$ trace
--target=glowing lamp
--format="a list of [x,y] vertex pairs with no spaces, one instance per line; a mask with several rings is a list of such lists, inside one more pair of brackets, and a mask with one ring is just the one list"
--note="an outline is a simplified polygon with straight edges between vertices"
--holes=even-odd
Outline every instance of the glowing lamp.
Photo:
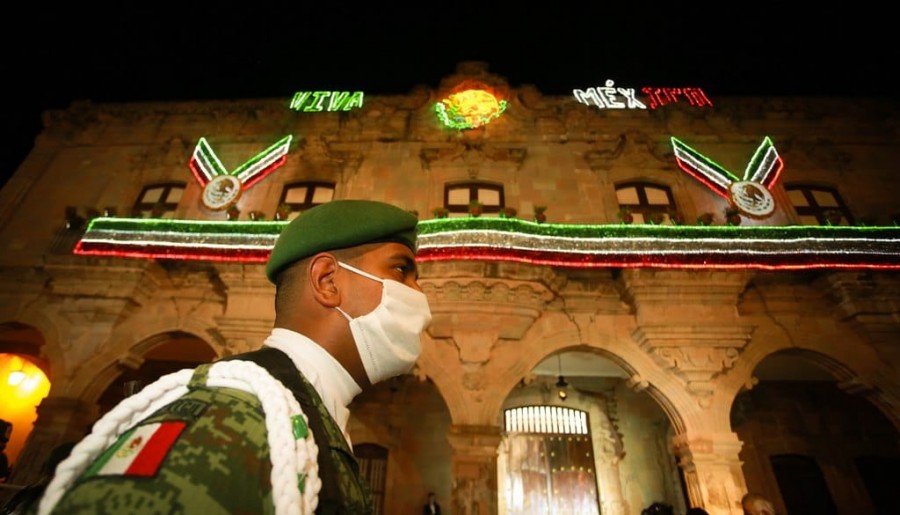
[[559,388],[558,392],[558,396],[560,400],[565,401],[568,395],[566,389],[568,385],[563,376],[560,375],[555,387]]
[[21,370],[16,370],[9,373],[8,380],[8,384],[15,387],[22,383],[26,379],[26,374]]

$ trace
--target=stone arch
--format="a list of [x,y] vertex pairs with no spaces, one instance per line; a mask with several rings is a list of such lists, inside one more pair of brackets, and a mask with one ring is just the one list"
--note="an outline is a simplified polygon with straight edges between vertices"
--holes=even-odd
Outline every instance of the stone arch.
[[[423,337],[423,351],[418,363],[420,374],[431,378],[444,398],[455,424],[499,425],[499,413],[504,400],[512,389],[543,359],[562,350],[581,346],[599,352],[625,370],[629,376],[628,383],[638,390],[645,390],[663,408],[678,433],[683,432],[688,423],[685,419],[686,407],[697,403],[680,382],[660,368],[647,353],[638,347],[632,339],[633,319],[628,316],[597,317],[588,322],[576,322],[564,313],[543,313],[520,340],[494,342],[490,352],[490,360],[480,364],[461,362],[460,355],[452,341]],[[477,397],[477,402],[472,402],[472,395]]]
[[46,376],[50,377],[48,362],[41,356],[45,342],[43,335],[39,329],[33,326],[16,322],[5,322],[0,324],[0,353],[5,353],[25,356],[42,370]]
[[388,449],[387,490],[393,492],[390,498],[384,501],[383,513],[410,513],[420,509],[424,492],[435,491],[439,499],[450,499],[450,487],[453,481],[452,450],[446,436],[450,431],[451,423],[449,411],[440,393],[432,382],[407,374],[381,382],[354,398],[347,427],[354,445],[366,443],[376,444]]
[[90,403],[95,403],[114,380],[122,374],[128,368],[136,369],[142,364],[147,353],[173,339],[195,339],[211,349],[216,356],[221,354],[216,351],[217,347],[195,333],[174,329],[150,334],[139,335],[131,342],[121,341],[102,353],[83,364],[82,367],[87,370],[96,370],[91,374],[77,374],[69,389],[79,398]]
[[[567,350],[585,350],[596,353],[609,360],[624,370],[628,376],[627,383],[637,391],[646,391],[666,413],[675,430],[682,433],[686,424],[682,411],[678,407],[694,402],[692,397],[668,374],[659,367],[648,354],[637,346],[630,336],[633,322],[632,317],[597,317],[585,329],[561,313],[542,316],[528,332],[517,350],[524,369],[529,371],[548,356]],[[503,377],[503,390],[497,394],[503,400],[520,380],[508,374]],[[540,340],[540,344],[528,345],[529,340]]]
[[[874,405],[900,430],[900,401],[890,394],[899,386],[891,378],[896,372],[887,369],[885,364],[866,340],[841,323],[826,319],[804,319],[792,325],[769,322],[760,325],[754,334],[752,340],[733,369],[720,384],[719,392],[727,401],[729,413],[738,394],[745,388],[752,388],[756,381],[752,374],[761,361],[775,353],[786,352],[803,357],[832,375],[844,391],[860,394]],[[828,334],[830,340],[841,341],[841,345],[827,345],[810,335]],[[823,322],[832,324],[824,329],[819,324]]]
[[58,380],[64,375],[65,365],[64,351],[61,347],[61,332],[58,325],[41,311],[45,306],[38,308],[33,306],[21,312],[0,312],[0,320],[6,320],[0,327],[5,326],[10,329],[17,326],[25,326],[33,328],[40,334],[42,341],[38,348],[38,354],[34,354],[35,358],[40,360],[45,367],[44,372],[51,381]]
[[[670,486],[678,483],[678,471],[674,452],[666,461],[662,455],[651,459],[652,450],[633,454],[641,445],[637,443],[650,435],[658,450],[669,448],[672,432],[684,431],[685,423],[680,412],[662,389],[651,385],[649,381],[638,379],[640,368],[626,358],[627,353],[593,344],[566,342],[564,337],[551,342],[544,339],[544,347],[529,360],[530,370],[553,356],[575,351],[596,355],[614,364],[625,373],[608,381],[598,377],[564,374],[572,390],[565,400],[558,399],[554,391],[552,378],[535,379],[526,384],[517,384],[504,396],[501,410],[518,406],[536,404],[571,408],[588,412],[597,492],[602,513],[624,514],[629,512],[643,502],[649,503],[655,495],[678,496],[678,492]],[[635,432],[636,425],[631,418],[627,435],[622,429],[622,420],[613,415],[624,400],[630,407],[626,412],[634,413],[633,406],[655,406],[655,418],[661,425]],[[653,486],[645,490],[630,478],[636,473],[652,469],[660,474],[654,477]],[[508,473],[505,463],[499,467],[498,476],[504,477]],[[505,438],[501,443],[501,453],[508,449]],[[627,447],[632,448],[629,459],[625,460]],[[657,430],[668,427],[663,433]],[[629,392],[623,399],[622,392]],[[667,461],[667,466],[658,465]]]
[[[832,496],[839,512],[872,512],[879,511],[869,505],[870,500],[864,493],[870,486],[858,469],[860,458],[867,457],[895,461],[900,454],[896,421],[876,400],[885,398],[875,388],[861,382],[861,376],[851,366],[817,350],[806,348],[783,348],[767,354],[754,365],[752,387],[737,395],[730,408],[731,427],[743,444],[740,456],[742,469],[750,490],[770,492],[778,510],[790,509],[789,501],[805,503]],[[827,464],[823,491],[808,497],[807,475],[798,476],[799,484],[792,480],[790,469],[779,469],[773,459],[783,455],[801,456],[817,465]]]
[[0,419],[13,426],[9,438],[0,445],[14,472],[23,464],[23,450],[32,432],[37,415],[36,409],[49,392],[50,384],[50,373],[48,364],[41,354],[45,343],[43,335],[39,329],[31,325],[18,322],[5,322],[0,324],[0,384]]

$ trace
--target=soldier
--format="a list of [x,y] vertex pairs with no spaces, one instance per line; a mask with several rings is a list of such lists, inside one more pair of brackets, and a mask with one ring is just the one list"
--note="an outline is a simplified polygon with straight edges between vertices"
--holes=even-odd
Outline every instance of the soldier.
[[419,286],[415,259],[417,218],[403,209],[376,201],[338,200],[309,209],[287,225],[276,242],[266,266],[266,275],[276,287],[274,328],[261,349],[165,376],[126,399],[101,419],[61,465],[40,502],[39,513],[135,514],[140,513],[371,513],[373,509],[369,488],[360,474],[346,431],[351,399],[373,384],[410,371],[420,353],[420,335],[432,318],[427,299]]

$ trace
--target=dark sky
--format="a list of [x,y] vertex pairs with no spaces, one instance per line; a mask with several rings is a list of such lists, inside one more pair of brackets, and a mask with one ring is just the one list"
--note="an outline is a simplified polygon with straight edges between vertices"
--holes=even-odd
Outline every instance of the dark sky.
[[361,90],[368,94],[405,94],[418,84],[434,87],[462,61],[484,61],[514,87],[532,83],[545,95],[565,95],[613,79],[620,87],[701,87],[713,101],[726,95],[814,95],[893,96],[900,50],[894,18],[873,5],[858,2],[786,12],[781,3],[720,2],[709,8],[682,1],[649,6],[647,2],[529,2],[484,2],[378,2],[374,7],[334,1],[276,4],[261,2],[211,3],[121,2],[101,8],[70,2],[59,8],[44,2],[16,3],[19,14],[7,13],[0,42],[7,57],[3,82],[7,100],[0,184],[23,162],[41,128],[40,113],[47,109],[63,109],[80,98],[103,102],[289,97],[297,90],[337,89]]

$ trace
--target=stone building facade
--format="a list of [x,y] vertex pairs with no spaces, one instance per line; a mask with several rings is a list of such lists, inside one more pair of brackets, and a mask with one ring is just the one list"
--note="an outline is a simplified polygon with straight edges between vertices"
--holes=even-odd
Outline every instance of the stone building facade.
[[[512,86],[481,63],[463,63],[435,88],[415,87],[406,95],[366,98],[351,106],[339,97],[129,104],[79,103],[47,114],[35,147],[0,194],[0,352],[24,357],[41,366],[52,384],[17,460],[13,483],[30,482],[54,444],[79,437],[132,387],[184,367],[257,347],[273,328],[273,287],[265,278],[261,259],[282,222],[273,222],[279,205],[301,209],[335,198],[377,198],[417,212],[423,228],[421,282],[435,314],[413,373],[382,384],[353,401],[349,431],[374,484],[383,514],[417,511],[430,490],[452,514],[526,513],[571,502],[551,487],[536,493],[534,478],[570,486],[588,478],[590,513],[636,514],[654,502],[670,503],[678,513],[699,505],[712,514],[741,514],[739,499],[749,490],[765,493],[785,514],[799,506],[827,506],[836,513],[874,513],[890,504],[885,483],[900,462],[900,274],[900,212],[898,104],[884,99],[786,98],[711,98],[708,106],[682,100],[650,108],[609,108],[583,97],[548,97],[530,86]],[[730,201],[680,165],[673,136],[709,158],[710,173],[741,175],[768,136],[784,167],[765,181],[775,208],[764,216],[743,216],[735,228],[724,219]],[[446,127],[436,104],[472,84],[506,101],[499,115],[470,127]],[[227,173],[251,170],[231,215],[205,202],[204,172],[218,161]],[[536,423],[586,419],[587,431],[534,429]],[[550,449],[583,449],[586,456],[561,464]],[[481,200],[483,215],[469,215],[469,200]],[[712,214],[711,226],[697,225],[703,213]],[[435,208],[446,208],[451,217],[436,220]],[[284,155],[272,149],[290,135]]]

